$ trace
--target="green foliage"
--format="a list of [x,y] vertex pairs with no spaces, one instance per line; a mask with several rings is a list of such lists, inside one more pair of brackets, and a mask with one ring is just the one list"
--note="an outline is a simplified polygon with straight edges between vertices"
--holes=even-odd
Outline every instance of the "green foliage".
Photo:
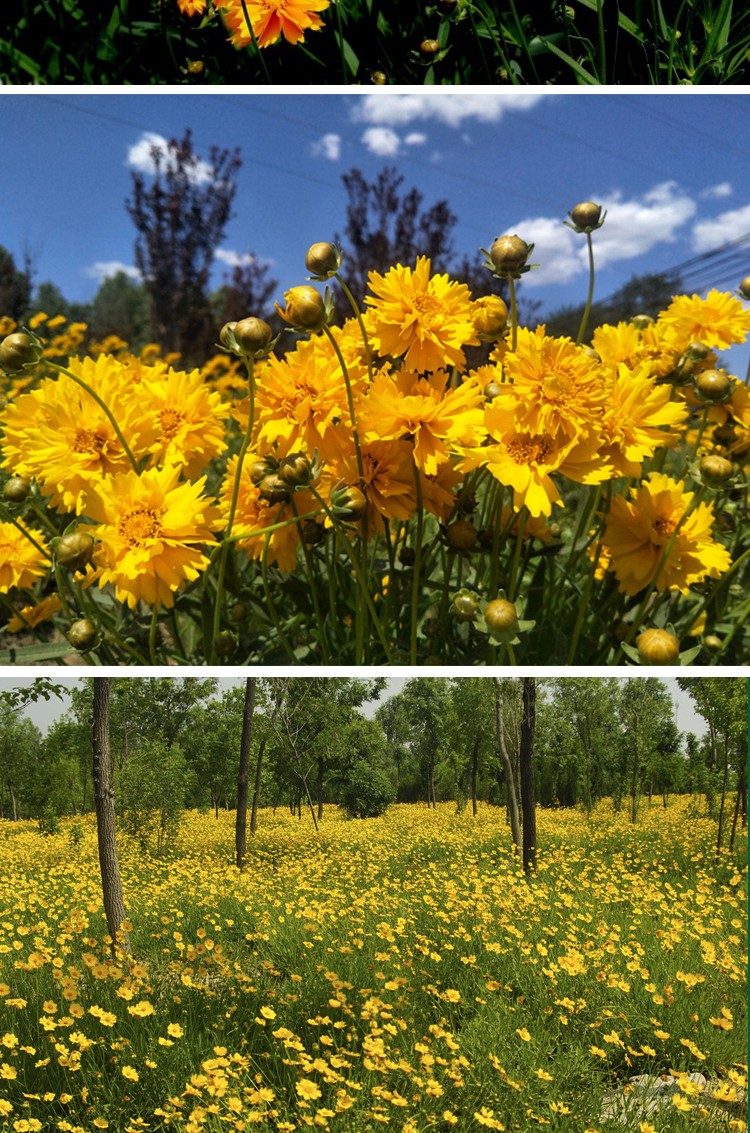
[[185,799],[190,787],[191,774],[181,748],[176,744],[168,746],[161,738],[144,743],[130,755],[121,770],[117,789],[119,810],[122,816],[124,829],[136,837],[144,848],[159,857],[171,852],[184,810]]
[[[0,82],[19,84],[282,84],[291,81],[302,84],[517,85],[579,84],[584,86],[629,83],[657,85],[741,84],[747,82],[750,21],[746,5],[730,0],[627,0],[613,6],[600,0],[535,6],[504,0],[449,0],[405,7],[394,0],[339,0],[324,13],[325,29],[306,36],[303,48],[282,41],[263,51],[233,49],[216,11],[199,20],[182,16],[175,0],[17,0],[0,19]],[[423,53],[419,46],[427,39],[438,44],[437,52]]]
[[342,792],[340,804],[350,818],[375,818],[385,813],[389,805],[395,801],[394,785],[384,769],[360,759],[352,768]]

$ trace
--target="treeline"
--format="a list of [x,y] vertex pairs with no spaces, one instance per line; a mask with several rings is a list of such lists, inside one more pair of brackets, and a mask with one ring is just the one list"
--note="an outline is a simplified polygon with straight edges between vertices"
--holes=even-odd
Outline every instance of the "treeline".
[[[392,802],[454,802],[459,811],[483,801],[512,811],[513,801],[522,799],[523,681],[510,678],[412,678],[396,694],[376,704],[387,683],[385,678],[255,678],[249,719],[246,684],[219,692],[216,678],[112,678],[110,706],[110,744],[119,822],[158,854],[167,851],[185,807],[236,810],[238,799],[238,769],[243,740],[250,830],[255,831],[261,806],[285,807],[317,826],[328,807],[341,806],[352,817],[377,817]],[[642,798],[667,800],[672,792],[701,795],[722,825],[728,793],[737,791],[730,836],[747,816],[747,682],[742,678],[677,678],[708,727],[703,737],[679,731],[670,684],[656,678],[564,678],[531,681],[535,695],[530,752],[536,802],[542,806],[579,806],[589,811],[607,796],[635,822]],[[10,699],[0,697],[0,818],[38,818],[43,829],[53,829],[59,817],[94,810],[92,767],[93,679],[86,679],[72,690],[69,708],[44,737]]]

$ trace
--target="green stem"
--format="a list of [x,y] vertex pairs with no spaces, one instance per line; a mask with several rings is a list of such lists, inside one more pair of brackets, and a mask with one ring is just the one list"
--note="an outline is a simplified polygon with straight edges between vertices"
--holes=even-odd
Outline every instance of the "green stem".
[[268,85],[272,85],[272,80],[256,38],[255,32],[251,21],[245,0],[241,0],[241,4],[244,16],[250,36],[267,83]]
[[518,315],[516,295],[515,281],[512,275],[508,273],[507,278],[509,286],[509,293],[511,304],[511,349],[515,352],[517,344]]
[[151,624],[150,624],[148,644],[149,648],[149,658],[152,666],[158,666],[158,661],[156,643],[158,624],[159,605],[158,600],[154,605],[152,612]]
[[593,244],[590,231],[586,231],[589,262],[589,285],[587,299],[576,339],[576,345],[580,345],[583,340],[591,310],[593,299],[595,279],[595,274],[593,250]]
[[[301,541],[315,617],[318,627],[320,643],[324,662],[329,664],[330,658],[327,645],[325,626],[322,616],[310,549],[303,539]],[[295,517],[299,518],[294,498],[292,493],[291,504]]]
[[68,377],[93,398],[103,411],[112,426],[121,445],[134,471],[139,474],[138,465],[112,412],[100,396],[83,380],[66,368],[54,362],[47,360],[49,367]]
[[419,601],[419,589],[424,515],[423,510],[423,498],[420,473],[417,463],[413,462],[417,505],[417,521],[415,547],[415,559],[413,567],[411,605],[410,634],[410,665],[417,665],[417,636]]
[[530,514],[524,504],[519,515],[517,539],[510,570],[508,593],[508,599],[511,603],[515,601],[516,588],[518,579],[518,569],[526,524]]
[[268,553],[270,542],[270,531],[265,538],[261,562],[261,571],[264,593],[270,616],[280,641],[292,663],[296,664],[297,660],[292,647],[282,627],[275,601],[272,595],[268,578]]

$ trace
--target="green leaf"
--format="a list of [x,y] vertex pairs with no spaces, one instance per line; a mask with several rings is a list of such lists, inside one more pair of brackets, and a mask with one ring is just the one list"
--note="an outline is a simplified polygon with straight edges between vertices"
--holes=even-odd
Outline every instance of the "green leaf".
[[[642,42],[646,38],[639,26],[620,11],[618,11],[618,27],[630,34]],[[597,0],[577,0],[581,5],[596,13],[598,10]],[[668,32],[663,32],[664,36],[668,38]]]
[[573,71],[582,84],[591,85],[600,85],[598,79],[590,74],[575,60],[565,52],[554,44],[549,37],[540,37],[545,43],[550,51],[568,65]]
[[48,644],[40,644],[13,648],[0,652],[0,664],[8,665],[21,664],[30,664],[60,659],[66,656],[70,656],[76,652],[68,641]]

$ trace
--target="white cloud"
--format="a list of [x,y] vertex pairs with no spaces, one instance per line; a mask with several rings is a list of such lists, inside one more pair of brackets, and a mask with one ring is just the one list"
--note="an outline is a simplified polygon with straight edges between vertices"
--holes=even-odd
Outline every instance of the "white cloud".
[[427,139],[427,135],[419,132],[413,132],[404,137],[404,144],[409,145],[422,145],[426,143]]
[[[163,170],[175,169],[175,159],[169,155],[169,142],[161,135],[151,132],[145,132],[136,144],[128,148],[127,164],[130,168],[146,174],[152,175],[156,173],[155,150],[160,156],[160,163]],[[211,166],[200,159],[195,159],[188,174],[188,179],[195,184],[204,184],[211,181],[215,175]]]
[[699,195],[701,199],[722,199],[731,196],[733,192],[733,186],[728,182],[721,182],[702,191]]
[[328,160],[337,161],[341,154],[342,139],[340,135],[333,133],[327,133],[311,145],[311,154],[316,157],[323,157]]
[[699,252],[709,251],[732,241],[750,232],[750,204],[739,208],[725,212],[714,218],[697,222],[693,227],[692,236],[692,247],[694,251]]
[[[609,211],[602,228],[595,232],[595,263],[598,268],[645,254],[657,244],[675,242],[680,229],[696,214],[696,203],[681,191],[675,182],[660,183],[639,198],[624,201],[620,192],[591,198]],[[542,265],[524,277],[526,287],[566,282],[588,270],[588,256],[585,238],[564,225],[559,218],[535,217],[521,220],[506,233],[517,233],[524,239],[535,244],[532,260]]]
[[106,262],[96,262],[84,269],[85,273],[88,277],[97,279],[100,283],[106,279],[114,276],[119,273],[123,273],[135,280],[141,281],[141,277],[140,273],[136,267],[117,261],[108,261]]
[[246,267],[257,261],[257,258],[253,253],[238,253],[235,251],[227,249],[217,249],[215,253],[215,258],[230,267]]
[[497,122],[506,111],[528,109],[552,92],[516,88],[499,90],[477,88],[466,90],[451,90],[440,88],[403,93],[375,91],[358,96],[350,111],[352,120],[383,126],[402,126],[417,121],[436,120],[453,127],[459,126],[469,118],[484,122]]
[[397,134],[390,128],[378,126],[374,126],[364,131],[362,138],[362,142],[370,152],[382,156],[395,156],[400,150],[400,140]]

